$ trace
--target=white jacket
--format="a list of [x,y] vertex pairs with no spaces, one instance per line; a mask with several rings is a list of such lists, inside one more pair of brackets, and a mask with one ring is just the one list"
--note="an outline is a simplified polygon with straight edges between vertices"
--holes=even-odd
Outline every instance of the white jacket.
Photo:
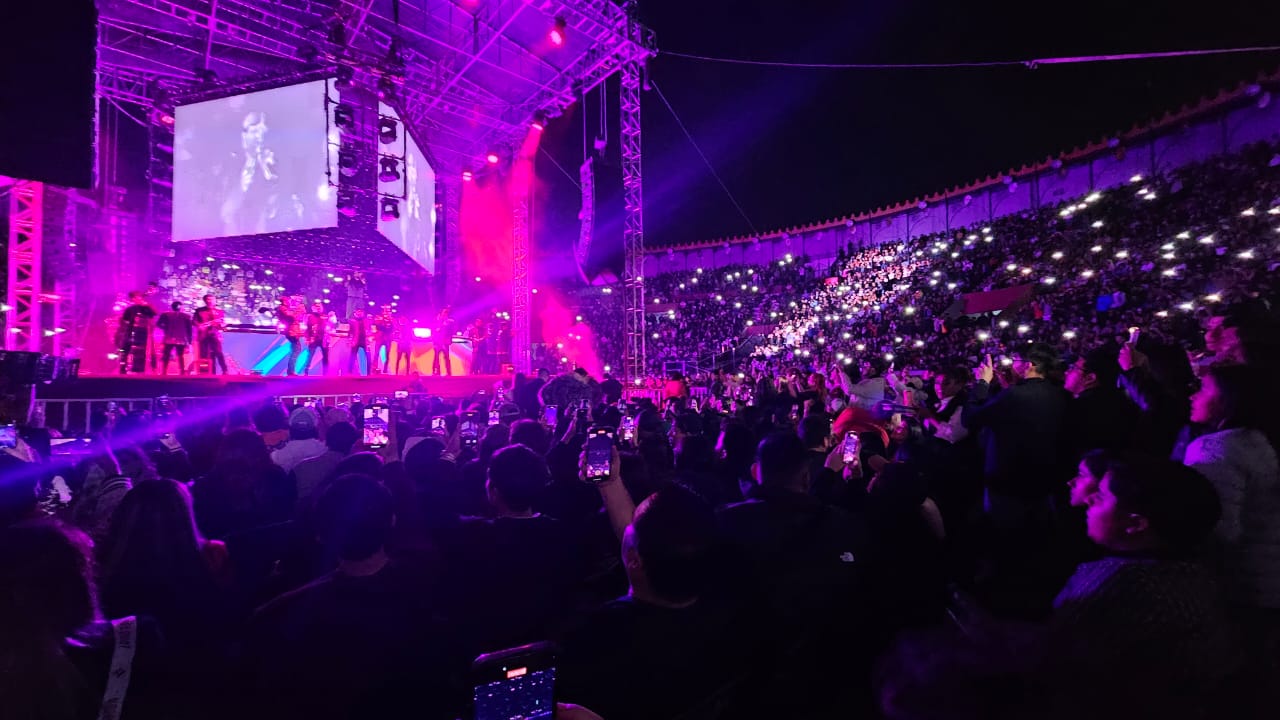
[[1223,546],[1227,585],[1234,591],[1238,601],[1253,607],[1280,609],[1280,461],[1264,434],[1252,429],[1229,429],[1206,435],[1194,440],[1187,448],[1184,463],[1202,473],[1216,486],[1223,512],[1215,532]]

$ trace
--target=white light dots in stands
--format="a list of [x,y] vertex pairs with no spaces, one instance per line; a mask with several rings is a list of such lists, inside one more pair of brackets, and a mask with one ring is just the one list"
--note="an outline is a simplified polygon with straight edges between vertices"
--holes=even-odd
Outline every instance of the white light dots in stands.
[[1103,247],[1099,245],[1095,245],[1090,248],[1091,252],[1097,253],[1102,251]]
[[884,355],[884,359],[889,362],[892,362],[894,359],[894,355],[891,353],[887,353]]
[[1029,325],[1019,325],[1017,328],[1017,332],[1020,334],[1025,334],[1031,331]]
[[997,323],[1000,328],[1008,328],[1010,324],[1007,320],[1001,320]]
[[1060,251],[1056,251],[1050,255],[1052,259],[1057,260],[1061,259],[1065,255]]
[[1052,285],[1056,283],[1056,278],[1051,276],[1050,277],[1046,277],[1042,279],[1042,283],[1049,285]]
[[1162,310],[1155,313],[1156,316],[1159,317],[1163,318],[1168,317],[1168,311],[1167,311]]
[[1184,240],[1189,239],[1191,235],[1189,231],[1184,231],[1174,236],[1178,239]]
[[1198,242],[1205,245],[1213,245],[1215,241],[1212,234],[1201,237]]
[[1062,337],[1069,340],[1076,338],[1076,334],[1074,331],[1069,330],[1062,332]]
[[925,343],[921,340],[916,340],[914,343],[914,347],[919,348],[923,347]]
[[1170,260],[1175,259],[1176,255],[1172,252],[1168,252],[1161,255],[1163,259]]
[[612,294],[612,288],[606,287],[602,289],[603,294]]
[[700,275],[703,274],[703,270],[701,267],[697,267],[695,272]]
[[1206,295],[1204,299],[1208,302],[1216,303],[1221,301],[1221,296],[1215,293],[1213,294]]
[[1025,276],[1031,274],[1032,270],[1030,267],[1025,267],[1021,268],[1020,273]]
[[749,318],[746,322],[747,327],[748,326],[752,326],[754,325],[754,321],[750,319]]
[[1013,263],[1011,263],[1006,266],[1006,270],[1011,272],[1017,270],[1017,265]]
[[1086,202],[1095,202],[1101,198],[1102,194],[1098,192],[1093,192],[1085,198]]
[[1137,183],[1142,182],[1143,176],[1139,174],[1134,174],[1130,179],[1130,183]]
[[1086,278],[1091,278],[1094,274],[1094,272],[1090,270],[1084,270],[1081,274],[1082,277]]
[[1103,227],[1104,223],[1100,220],[1099,220],[1092,223],[1091,227],[1096,229],[1099,228]]
[[1187,311],[1191,311],[1195,309],[1194,303],[1188,302],[1183,302],[1178,307],[1182,310]]
[[866,347],[865,344],[860,343],[855,345],[855,350],[860,352],[865,351]]
[[1238,253],[1237,257],[1241,259],[1250,260],[1254,258],[1255,256],[1252,250],[1248,250]]
[[1256,212],[1254,208],[1250,207],[1241,212],[1241,216],[1246,217],[1252,217],[1256,215]]
[[949,282],[946,287],[950,290],[955,290],[957,286],[957,284],[953,282]]
[[1268,209],[1268,214],[1273,215],[1280,215],[1280,206],[1275,206]]
[[1130,253],[1126,250],[1120,250],[1115,253],[1115,257],[1122,259],[1128,258]]
[[847,340],[851,338],[851,337],[850,333],[846,332],[842,334],[842,339]]
[[1171,277],[1176,276],[1176,270],[1172,268],[1162,270],[1162,275],[1167,277]]

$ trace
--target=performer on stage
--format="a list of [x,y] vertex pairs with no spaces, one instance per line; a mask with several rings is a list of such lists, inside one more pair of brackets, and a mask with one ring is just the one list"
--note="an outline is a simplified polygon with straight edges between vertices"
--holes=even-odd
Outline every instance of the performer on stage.
[[349,339],[351,346],[346,374],[358,374],[358,354],[363,350],[367,370],[372,370],[373,362],[369,354],[369,323],[363,308],[356,308],[350,319]]
[[394,373],[399,375],[401,364],[405,369],[404,375],[410,375],[414,337],[412,328],[409,328],[406,319],[402,316],[396,317],[394,334],[397,350]]
[[286,363],[286,376],[294,376],[296,372],[296,366],[301,350],[302,324],[302,317],[304,313],[302,302],[298,297],[284,297],[276,311],[277,321],[290,346],[290,350]]
[[472,344],[472,358],[471,375],[488,372],[489,355],[486,329],[483,319],[478,317],[469,328],[469,338]]
[[121,374],[134,373],[144,373],[146,369],[146,353],[152,328],[152,321],[157,315],[141,291],[131,291],[128,296],[130,303],[123,312],[117,332],[117,344],[120,348]]
[[317,351],[321,354],[322,374],[327,376],[329,364],[329,332],[328,328],[329,320],[322,303],[317,301],[313,303],[307,317],[306,335],[308,343],[306,360],[304,365],[303,374],[307,375],[312,364]]
[[450,315],[450,307],[445,307],[439,313],[433,335],[433,352],[432,375],[440,375],[441,360],[443,356],[444,374],[451,377],[451,358],[450,353],[452,340],[454,333],[454,322]]
[[[159,371],[159,364],[163,350],[163,338],[156,338],[157,327],[154,323],[148,336],[147,353],[151,370],[153,374]],[[158,281],[150,281],[144,293],[145,300],[152,310],[155,316],[161,315],[163,305],[160,295],[160,287]]]
[[391,374],[391,354],[395,328],[395,318],[392,313],[391,305],[383,305],[380,313],[373,321],[375,332],[375,348],[373,356],[381,374]]
[[205,305],[199,308],[193,313],[192,320],[196,329],[197,341],[197,358],[207,359],[209,363],[209,374],[215,374],[216,368],[220,367],[222,374],[227,375],[227,364],[223,353],[221,335],[225,320],[225,313],[216,307],[214,295],[208,294],[203,297]]
[[167,375],[171,355],[176,353],[177,357],[180,375],[187,375],[187,368],[185,357],[187,346],[191,343],[192,329],[192,322],[189,316],[181,310],[181,303],[175,300],[171,305],[171,310],[161,315],[156,323],[163,332],[163,355],[161,367],[161,375]]
[[347,299],[346,313],[345,316],[348,319],[352,318],[357,310],[361,310],[365,307],[366,285],[366,280],[363,272],[357,271],[346,279]]

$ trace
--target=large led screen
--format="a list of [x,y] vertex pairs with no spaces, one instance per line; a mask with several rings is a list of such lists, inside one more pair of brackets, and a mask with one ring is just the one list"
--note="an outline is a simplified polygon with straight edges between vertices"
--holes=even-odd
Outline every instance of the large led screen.
[[325,80],[310,82],[176,107],[175,118],[173,213],[173,239],[180,241],[332,227],[337,226],[337,194],[326,175],[329,154],[326,132]]
[[[435,173],[418,145],[407,131],[403,123],[397,122],[397,136],[394,142],[378,145],[380,153],[403,158],[399,165],[401,180],[383,181],[380,177],[378,185],[380,195],[389,195],[399,198],[399,218],[379,219],[378,230],[428,272],[435,273]],[[400,119],[395,110],[384,103],[379,103],[379,111],[382,116]]]

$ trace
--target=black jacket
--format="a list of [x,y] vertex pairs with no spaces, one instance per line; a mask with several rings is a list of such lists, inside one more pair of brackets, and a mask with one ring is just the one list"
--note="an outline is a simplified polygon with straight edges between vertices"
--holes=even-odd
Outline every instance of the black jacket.
[[989,386],[981,381],[972,389],[971,398],[975,402],[963,411],[962,422],[970,431],[979,432],[979,443],[984,453],[984,478],[988,489],[1003,494],[1027,498],[1047,497],[1062,478],[1062,432],[1069,396],[1063,388],[1039,377],[1022,381],[987,400]]
[[1069,402],[1066,432],[1069,456],[1066,461],[1077,460],[1083,453],[1096,449],[1117,451],[1129,449],[1138,419],[1137,407],[1115,388],[1098,387],[1088,389]]

